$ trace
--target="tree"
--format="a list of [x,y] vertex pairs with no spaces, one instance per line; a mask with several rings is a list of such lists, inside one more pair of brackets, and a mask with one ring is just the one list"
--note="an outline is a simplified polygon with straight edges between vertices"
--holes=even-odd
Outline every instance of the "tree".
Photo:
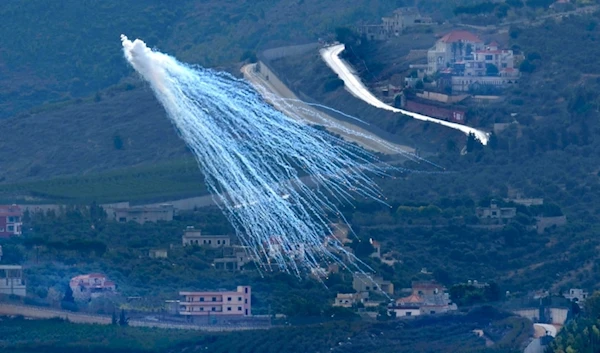
[[534,70],[535,72],[536,67],[532,62],[526,59],[520,64],[519,68],[521,72],[532,73]]
[[497,148],[498,144],[498,139],[496,135],[492,132],[489,138],[487,146],[494,150]]
[[121,326],[128,326],[129,320],[130,319],[126,317],[126,313],[124,309],[121,309],[121,311],[118,323]]
[[118,323],[118,321],[117,316],[115,311],[113,309],[112,318],[112,325],[117,325]]
[[473,151],[481,149],[482,146],[481,143],[476,137],[473,133],[469,133],[468,137],[467,138],[466,148],[467,152],[473,152]]
[[67,286],[64,297],[63,297],[62,301],[68,303],[75,303],[75,300],[73,295],[73,291],[71,287],[69,286]]
[[488,64],[490,63],[486,64],[486,75],[489,76],[496,76],[499,74],[499,70],[497,66],[493,64]]
[[424,84],[422,80],[418,80],[415,85],[415,88],[420,90],[424,89]]

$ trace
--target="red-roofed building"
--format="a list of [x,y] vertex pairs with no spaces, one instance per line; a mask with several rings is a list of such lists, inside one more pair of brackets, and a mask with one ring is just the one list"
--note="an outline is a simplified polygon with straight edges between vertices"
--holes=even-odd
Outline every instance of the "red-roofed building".
[[514,67],[515,58],[512,50],[500,49],[498,43],[493,41],[487,45],[476,35],[470,32],[461,30],[448,33],[439,39],[434,47],[428,51],[428,57],[427,74],[444,73],[451,76],[450,83],[453,92],[475,92],[485,87],[482,86],[504,87],[508,85],[518,83],[519,73]]
[[400,317],[424,315],[428,315],[457,310],[456,305],[450,301],[449,295],[446,292],[446,288],[442,285],[436,282],[430,281],[417,281],[412,283],[412,293],[410,296],[398,299],[393,304],[389,306],[389,311],[395,313],[396,317]]
[[466,57],[470,56],[472,52],[484,49],[484,42],[476,35],[467,31],[454,31],[445,35],[438,40],[433,48],[428,51],[428,63],[427,74],[433,74],[441,70],[451,67],[451,64],[462,60]]
[[70,282],[70,286],[73,292],[74,298],[78,300],[87,300],[103,296],[107,294],[115,293],[116,287],[115,283],[107,279],[105,275],[98,273],[90,273],[92,274],[81,275],[73,277]]
[[6,238],[4,237],[18,236],[22,235],[22,223],[23,211],[19,206],[15,205],[0,205],[0,237]]

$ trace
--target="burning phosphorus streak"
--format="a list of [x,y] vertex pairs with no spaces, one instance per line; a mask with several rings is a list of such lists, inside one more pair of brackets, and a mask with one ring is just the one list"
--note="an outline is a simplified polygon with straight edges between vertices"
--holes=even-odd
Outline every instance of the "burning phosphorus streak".
[[[354,259],[349,266],[360,271],[361,263],[345,251],[338,240],[329,241],[331,219],[344,220],[335,204],[351,201],[354,195],[383,201],[378,188],[367,174],[379,176],[385,174],[384,169],[372,155],[326,133],[285,115],[266,104],[250,86],[226,73],[187,65],[170,56],[150,49],[140,40],[131,41],[125,36],[121,36],[126,59],[149,84],[182,138],[193,152],[205,177],[207,186],[235,229],[240,239],[267,270],[275,266],[282,270],[297,274],[317,269],[324,263],[342,262],[341,257]],[[299,177],[299,169],[303,170],[318,188],[309,188]]]

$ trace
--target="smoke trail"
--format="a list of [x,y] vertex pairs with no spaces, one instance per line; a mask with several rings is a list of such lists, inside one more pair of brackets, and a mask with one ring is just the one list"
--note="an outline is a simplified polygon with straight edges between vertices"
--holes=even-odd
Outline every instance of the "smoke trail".
[[[139,39],[132,41],[122,34],[121,39],[126,59],[149,84],[179,133],[194,154],[205,177],[207,186],[230,221],[243,244],[268,268],[272,265],[296,274],[317,268],[324,262],[340,262],[340,256],[350,256],[336,239],[326,244],[326,239],[331,233],[329,223],[332,218],[343,218],[335,205],[339,202],[349,202],[356,196],[385,201],[377,186],[366,174],[386,175],[372,155],[329,134],[292,119],[271,107],[248,85],[226,73],[186,65],[167,55],[150,49]],[[308,175],[318,188],[312,189],[300,180],[299,169]]]

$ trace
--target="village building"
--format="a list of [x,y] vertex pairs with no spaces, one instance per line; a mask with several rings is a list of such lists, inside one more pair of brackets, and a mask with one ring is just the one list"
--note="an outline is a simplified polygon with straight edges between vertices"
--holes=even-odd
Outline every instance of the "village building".
[[130,222],[132,221],[141,224],[148,222],[169,221],[173,221],[174,209],[173,205],[168,204],[164,204],[157,207],[134,207],[112,208],[112,215],[115,220],[122,223]]
[[476,214],[478,218],[483,219],[510,219],[516,216],[516,207],[498,207],[496,200],[492,200],[489,207],[478,207],[476,210]]
[[390,295],[394,295],[394,285],[389,281],[383,280],[383,278],[379,276],[371,275],[364,273],[356,272],[353,276],[353,288],[357,293],[368,292],[376,292],[380,291]]
[[237,271],[243,270],[246,265],[250,263],[254,262],[254,258],[242,247],[235,247],[231,249],[231,251],[226,254],[222,257],[214,260],[213,263],[216,269],[224,270]]
[[471,32],[461,30],[451,32],[440,38],[427,54],[427,75],[439,74],[441,86],[449,86],[453,92],[467,92],[485,86],[501,88],[517,83],[521,73],[515,67],[515,57],[512,50],[500,49],[498,43],[494,42],[485,45],[483,40]]
[[588,297],[589,295],[590,294],[582,289],[575,288],[571,288],[568,292],[563,294],[564,297],[569,300],[572,301],[580,303],[584,302]]
[[149,251],[149,257],[152,258],[167,258],[168,256],[168,250],[166,249],[153,249]]
[[385,40],[393,36],[397,36],[405,32],[407,28],[422,25],[428,25],[432,23],[431,17],[422,16],[416,7],[403,7],[395,10],[391,16],[383,17],[381,24],[373,25],[368,25],[358,26],[357,32],[369,40]]
[[231,245],[231,237],[227,235],[211,235],[203,234],[200,230],[196,229],[192,226],[188,226],[184,231],[182,238],[182,245],[187,246],[191,245],[204,246],[214,248],[226,247]]
[[23,278],[23,271],[22,266],[16,265],[0,265],[0,294],[9,295],[13,295],[22,297],[26,297],[26,286],[25,282]]
[[360,303],[364,303],[368,301],[369,296],[369,292],[364,292],[360,293],[337,293],[333,306],[338,307],[352,308]]
[[238,286],[235,291],[206,291],[180,292],[179,309],[179,314],[186,316],[235,316],[240,317],[252,315],[251,310],[251,286]]
[[284,246],[283,243],[282,237],[278,236],[271,236],[268,241],[264,244],[267,250],[268,257],[267,261],[271,264],[271,260],[280,258],[281,256],[285,256],[286,258],[295,260],[300,261],[304,260],[306,254],[304,244],[299,244]]
[[429,281],[422,282],[418,281],[412,283],[412,293],[407,297],[397,299],[394,303],[389,306],[389,311],[395,313],[396,317],[401,317],[437,314],[457,310],[457,306],[450,299],[449,295],[446,291],[446,288],[438,283]]
[[3,238],[22,235],[22,224],[23,213],[22,209],[18,206],[13,204],[14,205],[0,205],[0,238]]
[[89,274],[81,275],[73,277],[70,281],[70,287],[73,292],[73,297],[77,300],[88,300],[93,299],[107,295],[114,294],[116,291],[116,286],[114,282],[109,280],[105,275],[98,273],[93,273]]

